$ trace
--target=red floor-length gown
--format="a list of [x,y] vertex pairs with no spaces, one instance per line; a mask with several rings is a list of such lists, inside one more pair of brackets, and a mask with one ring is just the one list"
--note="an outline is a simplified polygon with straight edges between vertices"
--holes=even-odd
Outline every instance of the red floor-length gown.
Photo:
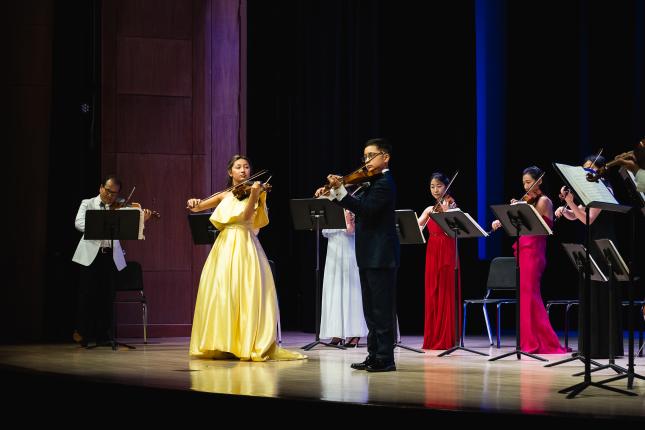
[[[541,278],[546,265],[546,244],[547,236],[521,236],[519,242],[520,250],[520,347],[524,353],[561,354],[567,351],[560,345],[559,340],[550,323],[541,295]],[[543,216],[544,220],[551,227],[552,221]],[[514,243],[513,248],[516,256],[516,247]]]
[[[454,288],[455,248],[454,239],[446,235],[443,231],[433,220],[429,219],[427,225],[429,236],[427,244],[425,272],[425,308],[423,349],[439,350],[448,349],[455,346],[455,299]],[[459,301],[461,304],[460,276],[459,272],[458,284],[459,294]]]

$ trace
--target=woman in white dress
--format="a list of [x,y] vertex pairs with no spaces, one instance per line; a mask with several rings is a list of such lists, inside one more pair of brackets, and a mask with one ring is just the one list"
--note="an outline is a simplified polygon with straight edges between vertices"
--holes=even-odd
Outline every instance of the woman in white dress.
[[[323,229],[322,234],[328,239],[327,254],[324,272],[321,315],[320,338],[324,339],[331,338],[331,344],[343,344],[347,347],[357,347],[360,337],[366,336],[368,332],[364,317],[359,272],[356,261],[354,227],[354,215],[345,209],[345,216],[347,229]],[[343,339],[348,339],[345,343]]]

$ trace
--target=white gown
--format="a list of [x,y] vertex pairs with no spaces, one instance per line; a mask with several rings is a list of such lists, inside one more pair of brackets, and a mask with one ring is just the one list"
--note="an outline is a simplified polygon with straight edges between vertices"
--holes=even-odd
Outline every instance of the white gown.
[[321,313],[320,338],[325,339],[335,337],[341,338],[358,337],[365,337],[368,332],[363,312],[360,279],[356,259],[354,242],[355,238],[353,233],[347,233],[345,229],[322,229],[322,235],[328,238],[327,253],[324,272]]

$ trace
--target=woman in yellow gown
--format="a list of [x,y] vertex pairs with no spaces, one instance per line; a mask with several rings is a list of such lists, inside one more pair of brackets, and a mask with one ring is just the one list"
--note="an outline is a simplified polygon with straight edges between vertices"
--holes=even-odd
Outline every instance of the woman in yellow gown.
[[[278,311],[276,291],[272,274],[266,255],[256,236],[257,231],[268,224],[266,197],[259,182],[254,182],[249,196],[240,201],[230,192],[222,193],[206,200],[188,199],[187,207],[194,212],[215,208],[210,220],[220,232],[203,267],[199,285],[191,336],[190,355],[196,358],[235,358],[255,361],[304,359],[306,355],[280,348],[276,341]],[[236,154],[228,164],[229,184],[238,185],[250,176],[250,163],[247,157]]]

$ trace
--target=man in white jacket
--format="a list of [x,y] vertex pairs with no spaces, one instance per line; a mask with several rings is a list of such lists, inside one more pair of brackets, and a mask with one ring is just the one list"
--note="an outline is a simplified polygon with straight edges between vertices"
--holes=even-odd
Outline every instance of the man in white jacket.
[[[78,323],[77,330],[74,334],[74,340],[78,342],[83,346],[87,346],[88,342],[94,340],[99,344],[111,340],[112,314],[112,304],[114,296],[114,285],[116,273],[126,267],[124,253],[118,240],[114,240],[111,245],[110,240],[86,240],[83,236],[80,240],[72,260],[81,265],[78,300]],[[111,205],[115,203],[121,189],[121,181],[114,175],[108,175],[100,186],[99,195],[93,198],[83,200],[76,215],[75,226],[78,231],[85,233],[85,219],[87,210],[109,210]],[[144,221],[150,217],[150,210],[144,210]]]

